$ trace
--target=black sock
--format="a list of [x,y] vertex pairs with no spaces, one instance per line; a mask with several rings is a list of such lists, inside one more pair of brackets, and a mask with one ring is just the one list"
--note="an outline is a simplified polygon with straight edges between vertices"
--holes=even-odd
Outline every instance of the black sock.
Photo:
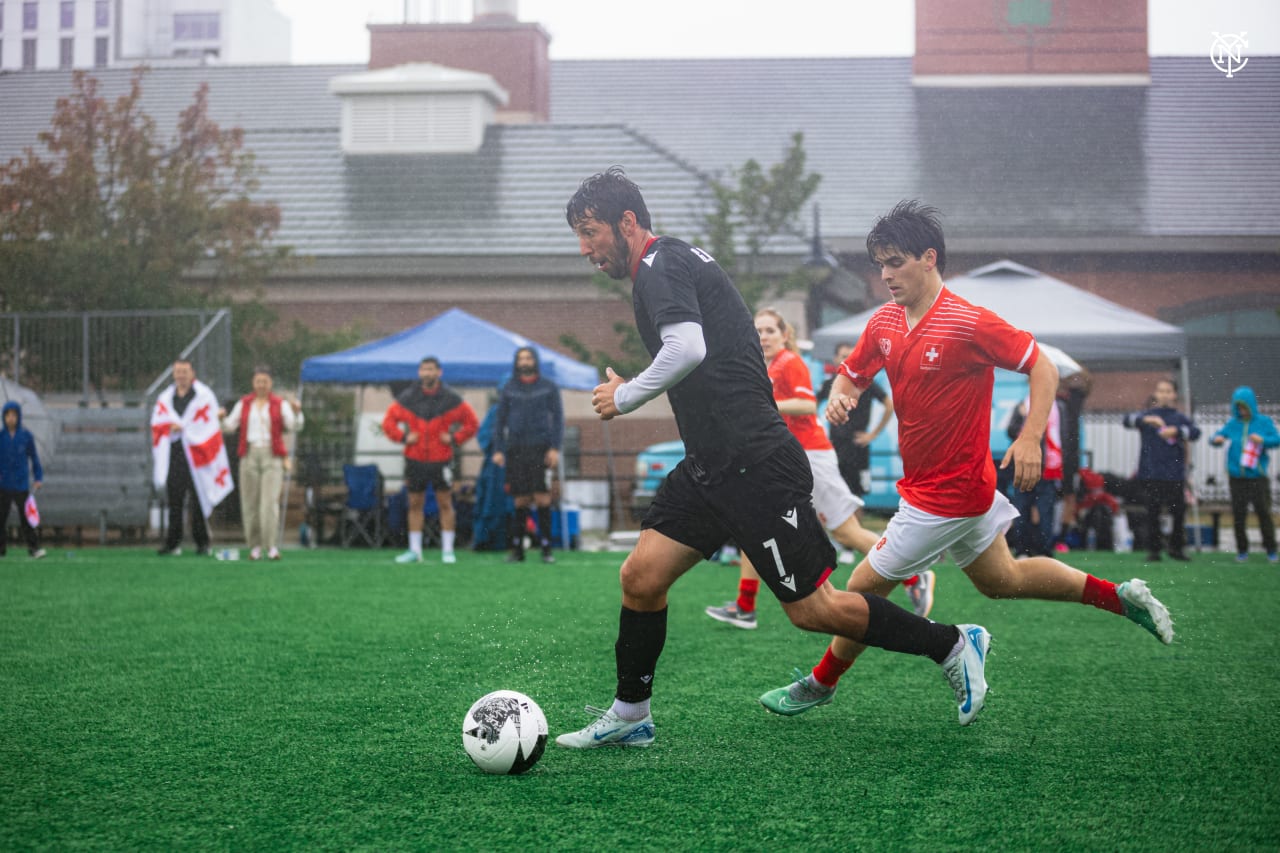
[[527,530],[528,512],[528,507],[517,507],[514,512],[512,521],[511,540],[511,548],[516,551],[523,551],[523,540]]
[[651,698],[652,684],[657,661],[664,647],[667,621],[667,608],[654,612],[635,611],[623,606],[620,614],[618,638],[615,645],[617,676],[616,698],[626,702],[640,702]]
[[551,527],[551,510],[549,506],[545,507],[540,507],[536,508],[536,513],[540,536],[540,543],[543,548],[548,547],[553,539]]
[[960,636],[957,628],[953,625],[931,622],[899,607],[886,599],[875,595],[861,594],[867,603],[869,611],[867,628],[864,637],[857,640],[865,645],[878,647],[891,651],[926,656],[940,664],[949,656]]

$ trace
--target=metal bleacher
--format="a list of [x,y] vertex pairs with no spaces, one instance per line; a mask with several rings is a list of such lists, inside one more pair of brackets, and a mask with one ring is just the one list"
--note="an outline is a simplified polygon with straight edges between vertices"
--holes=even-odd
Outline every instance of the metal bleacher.
[[86,528],[96,530],[98,543],[106,543],[110,529],[118,530],[122,540],[140,540],[146,537],[152,494],[150,466],[148,410],[138,407],[117,408],[63,408],[49,411],[57,425],[57,451],[44,467],[46,487],[38,493],[42,527],[57,539],[69,534],[80,541]]

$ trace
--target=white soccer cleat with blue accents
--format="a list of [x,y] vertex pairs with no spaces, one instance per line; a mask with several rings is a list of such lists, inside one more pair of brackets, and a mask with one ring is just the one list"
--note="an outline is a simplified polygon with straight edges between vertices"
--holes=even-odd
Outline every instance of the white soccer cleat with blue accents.
[[963,645],[942,664],[943,672],[954,690],[958,708],[960,725],[969,725],[983,708],[988,687],[985,677],[985,663],[991,640],[991,634],[982,626],[970,624],[957,625]]
[[585,749],[609,746],[624,746],[647,747],[655,741],[653,716],[649,715],[639,721],[626,721],[612,711],[586,706],[587,713],[599,715],[591,724],[581,730],[560,735],[555,739],[558,745],[565,748]]

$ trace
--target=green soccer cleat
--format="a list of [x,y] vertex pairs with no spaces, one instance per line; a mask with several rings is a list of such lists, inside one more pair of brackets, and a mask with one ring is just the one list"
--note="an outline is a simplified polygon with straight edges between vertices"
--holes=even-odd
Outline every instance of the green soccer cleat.
[[1122,604],[1124,616],[1146,629],[1166,645],[1171,644],[1174,637],[1171,617],[1167,608],[1153,596],[1145,582],[1140,579],[1133,579],[1117,586],[1116,593]]
[[796,668],[793,672],[794,680],[792,684],[769,691],[759,697],[759,701],[765,708],[773,713],[785,716],[796,716],[812,708],[831,703],[838,686],[827,687],[814,681],[811,676]]

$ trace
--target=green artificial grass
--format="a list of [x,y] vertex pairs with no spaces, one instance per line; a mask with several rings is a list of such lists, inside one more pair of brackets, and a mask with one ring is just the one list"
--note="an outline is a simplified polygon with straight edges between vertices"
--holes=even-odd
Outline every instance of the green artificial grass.
[[952,696],[937,667],[925,659],[870,651],[847,677],[834,703],[793,719],[768,715],[755,697],[817,661],[826,640],[791,628],[775,602],[763,602],[760,629],[749,632],[710,621],[701,609],[734,596],[737,570],[703,563],[675,586],[653,704],[658,742],[648,750],[547,751],[535,769],[520,777],[486,776],[472,765],[461,747],[461,717],[476,697],[498,688],[521,690],[541,704],[554,735],[586,724],[583,704],[607,706],[612,693],[620,554],[565,553],[556,565],[506,565],[501,554],[461,553],[458,565],[394,565],[392,551],[292,551],[279,563],[221,562],[189,556],[162,559],[143,549],[55,551],[38,563],[12,552],[0,565],[0,849],[439,850],[1047,849],[1120,850],[1276,849],[1280,844],[1280,701],[1274,620],[1280,571],[1260,560],[1238,567],[1227,554],[1144,567],[1137,555],[1072,555],[1082,568],[1117,581],[1142,575],[1174,612],[1179,639],[1169,648],[1120,617],[1076,605],[985,600],[952,565],[940,566],[935,620],[983,622],[993,633],[988,706],[973,727],[959,728]]

